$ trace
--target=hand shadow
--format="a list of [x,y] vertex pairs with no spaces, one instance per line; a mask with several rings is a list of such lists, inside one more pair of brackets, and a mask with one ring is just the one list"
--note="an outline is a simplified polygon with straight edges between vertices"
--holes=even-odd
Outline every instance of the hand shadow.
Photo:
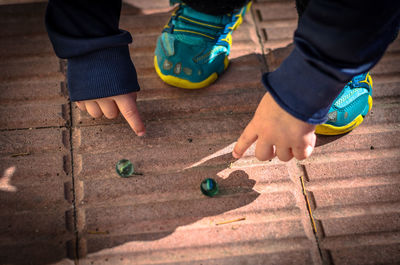
[[[103,237],[98,238],[99,242],[92,242],[90,250],[91,253],[99,251],[105,248],[111,248],[128,242],[137,241],[148,241],[157,240],[170,235],[179,227],[188,225],[207,217],[219,215],[244,206],[249,204],[255,200],[260,194],[253,190],[256,181],[249,178],[248,174],[242,170],[234,170],[228,168],[229,162],[234,160],[229,153],[211,159],[200,165],[177,172],[175,174],[183,176],[185,184],[180,180],[169,179],[166,184],[171,185],[176,185],[175,194],[175,199],[170,192],[168,203],[162,202],[146,203],[146,205],[131,206],[129,212],[133,214],[127,218],[132,221],[122,230],[130,235],[113,236],[106,239]],[[208,197],[202,194],[200,188],[201,181],[206,178],[212,178],[218,183],[219,189],[219,194],[213,197]],[[121,227],[113,225],[116,230],[107,230],[107,227],[101,227],[91,228],[111,234],[117,234]],[[142,185],[146,182],[146,177],[142,176],[135,185]],[[87,234],[88,230],[83,232],[82,236],[90,238]],[[226,177],[221,177],[217,173],[229,175]],[[89,240],[97,241],[97,238],[92,236]],[[182,193],[185,193],[185,199],[182,199]],[[214,226],[217,224],[213,223],[209,226]]]

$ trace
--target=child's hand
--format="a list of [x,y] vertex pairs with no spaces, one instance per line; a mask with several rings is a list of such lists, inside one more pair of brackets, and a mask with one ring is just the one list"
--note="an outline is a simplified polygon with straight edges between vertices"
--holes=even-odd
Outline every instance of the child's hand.
[[80,110],[88,112],[92,117],[97,118],[101,117],[104,114],[105,117],[109,119],[113,119],[117,117],[120,111],[121,113],[138,136],[143,136],[145,133],[145,128],[138,111],[136,105],[136,99],[137,97],[136,92],[132,92],[132,93],[110,97],[91,100],[81,101],[76,102],[76,103]]
[[266,93],[260,103],[251,122],[249,123],[240,137],[232,153],[235,158],[240,158],[247,149],[257,140],[255,155],[260,161],[270,160],[276,156],[283,161],[288,161],[294,157],[301,160],[306,158],[311,155],[315,145],[316,137],[314,133],[315,129],[315,125],[309,124],[295,118],[281,108],[273,99],[268,92]]

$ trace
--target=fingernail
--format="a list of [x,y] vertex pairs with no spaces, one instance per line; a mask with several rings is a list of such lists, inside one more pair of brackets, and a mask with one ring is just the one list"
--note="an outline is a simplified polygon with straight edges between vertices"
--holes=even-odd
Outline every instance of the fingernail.
[[237,159],[238,159],[241,157],[234,151],[233,150],[232,155],[233,157]]
[[308,146],[306,149],[306,155],[307,157],[310,156],[313,151],[313,147],[312,146]]
[[145,132],[139,132],[136,134],[140,137],[144,136],[145,134]]

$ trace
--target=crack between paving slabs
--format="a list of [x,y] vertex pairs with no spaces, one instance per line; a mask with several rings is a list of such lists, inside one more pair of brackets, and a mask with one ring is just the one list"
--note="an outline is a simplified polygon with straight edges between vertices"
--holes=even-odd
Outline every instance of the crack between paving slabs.
[[[255,13],[256,11],[254,7],[254,2],[253,5],[251,7],[250,13],[253,21],[255,30],[257,35],[258,40],[261,50],[261,61],[264,67],[264,69],[261,69],[262,73],[265,71],[266,72],[270,71],[265,57],[264,45],[262,39],[262,38],[260,35],[260,29],[257,22]],[[260,57],[259,55],[258,57]]]
[[313,232],[316,242],[318,249],[319,254],[322,262],[323,262],[324,265],[326,262],[322,253],[322,250],[320,245],[320,241],[317,234],[317,229],[316,224],[311,207],[309,197],[305,187],[304,179],[304,175],[308,174],[307,173],[305,168],[301,166],[300,167],[303,172],[303,173],[299,178],[302,190],[303,195],[305,200],[307,209],[311,223]]
[[[73,257],[74,259],[74,264],[77,265],[79,264],[79,232],[77,226],[77,219],[76,196],[75,183],[74,168],[74,164],[73,141],[73,132],[72,101],[68,97],[69,112],[69,116],[68,114],[69,121],[67,121],[66,126],[69,132],[69,145],[71,161],[71,168],[70,166],[71,171],[72,191],[73,195],[72,202],[73,209],[74,227],[74,233],[75,241]],[[64,74],[65,78],[64,83],[67,88],[68,85],[66,76],[67,70],[66,72],[67,65],[66,60],[60,59],[60,72]],[[68,93],[66,89],[64,93]]]
[[73,130],[72,121],[72,103],[69,99],[70,111],[70,113],[69,117],[71,125],[68,127],[69,131],[70,154],[71,156],[71,176],[72,180],[73,200],[73,209],[74,225],[75,245],[74,262],[76,265],[79,264],[79,232],[77,228],[77,219],[76,198],[75,186],[74,165],[73,144],[72,133],[73,135],[72,128]]

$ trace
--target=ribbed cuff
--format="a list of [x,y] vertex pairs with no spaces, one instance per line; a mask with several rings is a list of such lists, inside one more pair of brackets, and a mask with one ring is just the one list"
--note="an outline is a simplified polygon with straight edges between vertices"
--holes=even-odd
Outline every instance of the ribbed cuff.
[[72,101],[76,101],[101,98],[124,94],[140,90],[137,78],[137,74],[134,66],[130,58],[128,46],[124,46],[114,47],[96,51],[85,55],[71,58],[68,61],[68,72],[67,74],[70,97]]
[[312,124],[321,124],[325,122],[331,105],[343,88],[345,84],[318,69],[305,60],[296,47],[289,56],[276,71],[264,74],[262,78],[262,82],[271,95],[280,106],[291,115],[305,122]]

